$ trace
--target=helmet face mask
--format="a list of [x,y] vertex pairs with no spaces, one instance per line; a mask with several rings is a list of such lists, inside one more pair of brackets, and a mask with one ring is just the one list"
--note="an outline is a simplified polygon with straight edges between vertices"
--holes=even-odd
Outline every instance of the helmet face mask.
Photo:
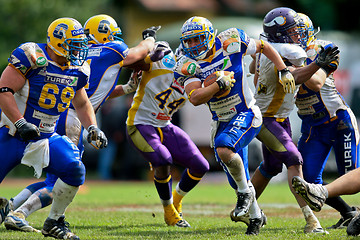
[[[213,47],[215,40],[215,34],[214,30],[210,21],[205,18],[201,17],[192,17],[186,21],[183,25],[181,30],[182,34],[180,38],[182,48],[186,56],[190,58],[198,60],[200,59],[204,59],[208,51]],[[194,46],[190,46],[190,41],[192,44]],[[195,45],[193,44],[198,43]]]
[[304,34],[304,26],[302,20],[298,14],[293,10],[289,8],[284,7],[280,7],[274,9],[267,13],[265,17],[264,16],[263,27],[264,33],[262,34],[269,42],[280,43],[292,43],[301,44],[300,40]]
[[56,55],[64,57],[69,61],[75,65],[81,66],[85,62],[88,53],[87,40],[82,27],[80,23],[76,20],[71,18],[60,18],[50,23],[47,34],[47,45],[54,51]]
[[310,18],[306,15],[302,13],[298,13],[301,18],[303,22],[305,31],[305,35],[301,40],[302,45],[305,50],[316,38],[316,36],[315,36],[320,30],[320,28],[319,27],[315,33],[315,30],[313,24]]
[[88,19],[85,24],[84,27],[85,34],[87,35],[89,43],[98,44],[100,44],[116,40],[118,41],[122,41],[124,40],[120,37],[122,33],[115,20],[111,17],[107,15],[103,14],[99,15],[96,15]]

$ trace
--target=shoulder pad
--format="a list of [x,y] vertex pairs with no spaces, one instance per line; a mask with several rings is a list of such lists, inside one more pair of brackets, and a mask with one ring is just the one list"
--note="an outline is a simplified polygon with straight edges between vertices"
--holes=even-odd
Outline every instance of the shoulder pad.
[[44,67],[48,65],[48,61],[44,52],[43,51],[36,43],[32,42],[28,42],[21,45],[19,48],[23,50],[30,63],[32,68],[34,69],[40,67]]
[[282,57],[288,60],[293,64],[296,66],[302,66],[307,57],[307,55],[305,51],[299,46],[294,44],[284,43],[271,43],[273,47],[277,50]]
[[306,51],[307,57],[313,60],[317,57],[317,55],[320,51],[321,50],[321,46],[325,47],[326,45],[333,44],[331,41],[316,39],[307,47]]
[[218,34],[219,40],[220,38],[221,42],[223,42],[230,38],[239,38],[240,35],[237,29],[238,28],[230,28]]
[[241,41],[240,39],[240,35],[237,29],[235,28],[230,28],[222,32],[218,35],[218,37],[221,43],[222,47],[226,54],[227,53],[232,53],[239,52],[240,50]]
[[126,43],[125,43],[121,41],[115,40],[116,41],[112,41],[105,43],[104,42],[104,46],[108,47],[112,49],[113,49],[121,54],[125,59],[129,52],[129,48]]
[[80,71],[86,75],[86,76],[90,76],[90,66],[88,62],[86,60],[83,65],[79,67],[79,71]]

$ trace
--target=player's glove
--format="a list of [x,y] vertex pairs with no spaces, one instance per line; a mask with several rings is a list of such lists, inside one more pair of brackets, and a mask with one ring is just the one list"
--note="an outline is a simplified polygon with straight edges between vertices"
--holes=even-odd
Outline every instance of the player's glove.
[[97,127],[94,125],[92,125],[87,128],[88,133],[87,140],[90,144],[93,141],[95,141],[98,148],[103,148],[107,147],[108,143],[108,141],[103,131],[102,131]]
[[17,120],[14,124],[17,129],[17,131],[22,139],[25,141],[27,141],[35,139],[41,136],[38,128],[33,124],[32,123],[28,123],[24,118],[19,118],[21,119]]
[[[171,48],[170,48],[168,43],[164,41],[158,41],[160,42],[156,42],[155,45],[154,49],[150,52],[148,56],[150,61],[155,62],[161,60],[162,58],[171,52]],[[145,62],[147,62],[146,59]]]
[[231,72],[231,74],[227,75],[224,74],[224,71],[218,71],[216,72],[217,78],[216,82],[218,85],[220,90],[227,90],[231,89],[234,85],[236,81],[234,78],[234,72]]
[[295,89],[295,81],[293,76],[289,70],[287,69],[289,68],[286,68],[279,71],[279,82],[282,84],[284,92],[287,93],[294,93]]
[[143,40],[144,40],[149,37],[153,37],[156,41],[156,32],[162,27],[160,26],[153,26],[149,28],[148,28],[142,32],[142,34]]
[[327,73],[327,75],[331,74],[333,72],[337,69],[339,62],[338,57],[339,52],[338,47],[333,44],[330,44],[325,46],[325,48],[321,46],[321,49],[315,61],[315,63]]
[[128,94],[135,91],[137,88],[142,76],[142,71],[133,71],[127,83],[124,85],[122,87],[125,94]]

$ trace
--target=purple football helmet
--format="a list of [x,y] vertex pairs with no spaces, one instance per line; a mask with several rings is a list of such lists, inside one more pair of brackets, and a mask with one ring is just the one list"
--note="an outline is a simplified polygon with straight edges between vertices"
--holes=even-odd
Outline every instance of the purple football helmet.
[[[280,43],[294,43],[291,36],[298,34],[301,36],[304,32],[304,25],[302,20],[298,13],[290,8],[284,7],[278,7],[280,8],[275,8],[266,14],[263,21],[263,27],[264,33],[262,34],[269,42]],[[296,30],[290,33],[289,30],[293,28],[297,26]]]

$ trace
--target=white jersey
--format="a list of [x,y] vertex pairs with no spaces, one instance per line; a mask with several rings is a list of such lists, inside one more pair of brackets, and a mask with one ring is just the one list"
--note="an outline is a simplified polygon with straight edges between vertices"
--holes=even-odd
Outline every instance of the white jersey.
[[155,127],[163,127],[169,124],[172,116],[177,110],[183,106],[187,98],[184,87],[174,80],[173,68],[175,64],[175,59],[173,53],[165,56],[162,60],[152,63],[150,71],[146,72],[144,71],[139,85],[133,99],[131,107],[128,113],[127,125],[136,125],[138,124],[151,125]]
[[[275,66],[274,63],[263,54],[257,54],[256,63],[257,63],[258,79],[255,93],[256,105],[258,105],[261,111],[263,117],[287,118],[290,114],[294,107],[296,93],[298,89],[297,85],[295,93],[285,93],[282,86],[279,81],[278,71]],[[296,66],[302,66],[307,56],[304,50],[299,46],[294,44],[280,43],[271,43],[274,48],[278,51],[280,55],[292,64]]]

